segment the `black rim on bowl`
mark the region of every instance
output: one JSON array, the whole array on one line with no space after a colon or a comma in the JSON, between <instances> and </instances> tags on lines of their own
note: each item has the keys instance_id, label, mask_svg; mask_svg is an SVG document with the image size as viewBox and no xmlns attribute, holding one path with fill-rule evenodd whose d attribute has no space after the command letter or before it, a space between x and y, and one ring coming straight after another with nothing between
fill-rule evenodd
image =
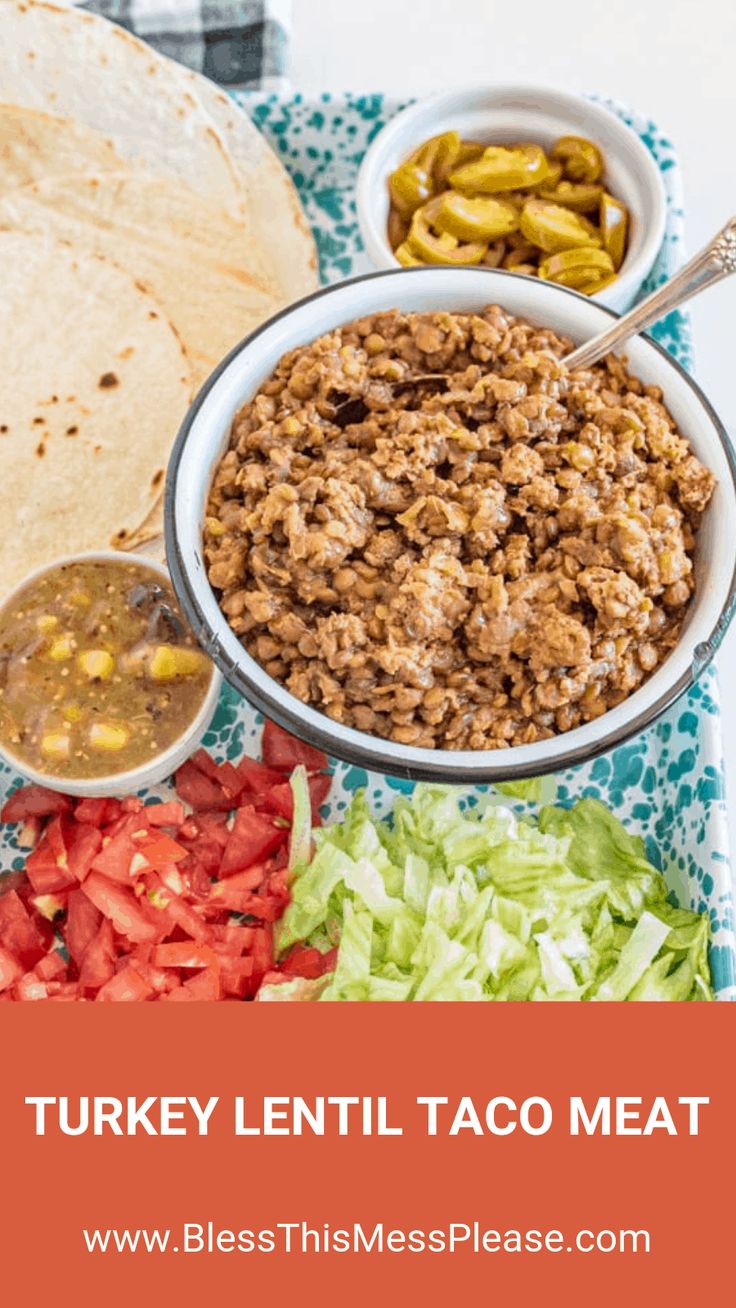
<instances>
[{"instance_id":1,"label":"black rim on bowl","mask_svg":"<svg viewBox=\"0 0 736 1308\"><path fill-rule=\"evenodd\" d=\"M697 644L690 667L647 708L619 727L603 733L597 741L565 748L566 732L556 736L560 750L547 760L524 763L510 760L513 748L477 752L479 762L467 767L447 760L454 752L415 748L424 758L406 763L395 757L396 743L346 728L312 707L319 723L305 722L303 711L308 708L259 668L261 684L225 650L203 611L179 546L175 508L181 459L193 425L202 406L231 362L277 322L289 316L295 309L321 299L347 284L343 282L321 288L287 306L250 333L230 351L199 390L178 432L168 464L164 508L164 528L167 562L176 596L198 640L228 681L248 702L293 734L343 761L400 778L468 785L519 779L556 772L592 760L637 735L650 726L692 686L711 661L726 632L736 608L736 557L733 561L727 596L716 622L707 639ZM645 334L646 343L656 350L691 389L715 428L728 465L733 491L736 496L736 456L726 429L703 392L681 364L653 338ZM426 268L394 268L370 272L347 280L352 286L387 278L423 276ZM432 273L476 273L483 270L435 267ZM490 275L519 279L519 273L489 268ZM570 288L559 286L555 290L578 299L588 299ZM622 315L598 303L596 307L614 320ZM206 576L198 540L196 549ZM243 659L255 664L243 647Z\"/></svg>"}]
</instances>

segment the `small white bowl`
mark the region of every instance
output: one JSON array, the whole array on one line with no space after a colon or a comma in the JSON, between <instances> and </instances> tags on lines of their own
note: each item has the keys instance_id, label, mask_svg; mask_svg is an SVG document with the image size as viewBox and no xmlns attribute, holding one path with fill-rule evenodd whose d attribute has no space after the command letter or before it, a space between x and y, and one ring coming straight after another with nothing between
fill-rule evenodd
<instances>
[{"instance_id":1,"label":"small white bowl","mask_svg":"<svg viewBox=\"0 0 736 1308\"><path fill-rule=\"evenodd\" d=\"M250 656L226 620L208 580L202 546L202 530L211 478L228 443L233 416L272 373L282 356L338 326L371 314L397 308L404 312L457 311L478 312L490 303L582 342L610 324L612 313L592 299L552 283L488 268L439 267L378 271L322 289L276 315L237 346L205 383L180 429L169 464L165 502L165 531L168 562L176 594L195 634L231 684L250 702L291 732L345 761L394 776L466 784L523 778L567 767L593 758L645 729L694 683L717 649L736 606L736 457L727 434L702 392L679 364L651 339L639 336L626 344L630 370L646 383L661 386L670 413L700 459L715 473L718 484L699 533L695 561L697 587L676 647L648 679L628 698L596 719L563 734L529 744L488 751L435 750L406 745L348 728L296 698Z\"/></svg>"},{"instance_id":2,"label":"small white bowl","mask_svg":"<svg viewBox=\"0 0 736 1308\"><path fill-rule=\"evenodd\" d=\"M84 779L58 778L29 766L26 761L13 754L6 745L0 745L0 757L28 781L76 797L105 797L132 793L157 784L172 774L192 753L209 725L216 707L222 682L221 674L213 664L210 684L198 713L182 735L167 749L149 762L132 769L107 776ZM128 555L118 551L100 550L62 557L33 571L0 602L0 612L30 584L61 566L78 562L126 562L146 567L170 584L169 572L165 566L143 555Z\"/></svg>"},{"instance_id":3,"label":"small white bowl","mask_svg":"<svg viewBox=\"0 0 736 1308\"><path fill-rule=\"evenodd\" d=\"M638 136L610 111L578 95L549 88L519 85L498 85L491 88L473 88L440 94L404 109L379 132L365 156L357 178L356 203L361 234L368 256L379 269L399 266L386 236L389 205L387 181L391 172L422 142L443 131L457 130L463 138L501 144L523 141L535 142L548 149L559 136L573 134L593 140L603 152L607 188L628 207L630 219L627 253L616 280L591 299L621 312L630 307L654 263L665 233L666 199L661 175L652 156Z\"/></svg>"}]
</instances>

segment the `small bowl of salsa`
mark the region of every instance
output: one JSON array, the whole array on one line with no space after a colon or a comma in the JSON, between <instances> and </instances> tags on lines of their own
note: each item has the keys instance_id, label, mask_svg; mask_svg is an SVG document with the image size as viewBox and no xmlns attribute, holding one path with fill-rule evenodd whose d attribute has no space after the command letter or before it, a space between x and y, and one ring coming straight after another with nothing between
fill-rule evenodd
<instances>
[{"instance_id":1,"label":"small bowl of salsa","mask_svg":"<svg viewBox=\"0 0 736 1308\"><path fill-rule=\"evenodd\" d=\"M207 655L201 650L180 611L165 567L151 560L106 551L71 557L47 566L31 575L0 605L0 752L8 763L31 780L74 795L106 795L130 792L163 780L191 754L212 719L222 679Z\"/></svg>"}]
</instances>

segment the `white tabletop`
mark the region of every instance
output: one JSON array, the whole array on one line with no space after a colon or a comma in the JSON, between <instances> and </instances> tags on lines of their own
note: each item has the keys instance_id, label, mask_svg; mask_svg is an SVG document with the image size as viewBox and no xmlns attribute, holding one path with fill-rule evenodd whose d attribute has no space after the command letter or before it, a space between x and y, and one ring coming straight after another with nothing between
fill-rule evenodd
<instances>
[{"instance_id":1,"label":"white tabletop","mask_svg":"<svg viewBox=\"0 0 736 1308\"><path fill-rule=\"evenodd\" d=\"M294 0L291 80L303 92L381 90L398 95L423 94L460 85L513 80L551 84L575 90L597 91L623 101L651 116L676 144L684 176L688 248L695 252L736 209L736 6L732 0L613 0L598 4L586 0L403 0ZM698 378L724 422L736 439L736 277L704 294L693 306ZM724 750L731 794L736 796L736 621L719 652L723 706ZM736 852L736 803L731 814L731 847Z\"/></svg>"}]
</instances>

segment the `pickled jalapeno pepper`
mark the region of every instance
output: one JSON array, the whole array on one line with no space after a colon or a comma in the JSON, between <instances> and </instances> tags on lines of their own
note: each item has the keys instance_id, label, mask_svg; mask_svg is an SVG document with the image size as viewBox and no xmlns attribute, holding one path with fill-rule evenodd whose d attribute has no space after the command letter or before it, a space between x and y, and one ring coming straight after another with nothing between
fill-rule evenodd
<instances>
[{"instance_id":1,"label":"pickled jalapeno pepper","mask_svg":"<svg viewBox=\"0 0 736 1308\"><path fill-rule=\"evenodd\" d=\"M453 188L465 194L491 193L533 186L544 179L550 169L543 150L539 146L523 144L512 148L492 146L486 148L482 156L450 173L449 181Z\"/></svg>"},{"instance_id":2,"label":"pickled jalapeno pepper","mask_svg":"<svg viewBox=\"0 0 736 1308\"><path fill-rule=\"evenodd\" d=\"M620 267L624 256L627 236L628 214L625 206L619 201L604 191L600 200L600 215L599 220L604 246L611 258L616 272Z\"/></svg>"},{"instance_id":3,"label":"pickled jalapeno pepper","mask_svg":"<svg viewBox=\"0 0 736 1308\"><path fill-rule=\"evenodd\" d=\"M552 148L551 157L562 164L564 174L571 182L592 183L599 179L603 171L603 157L597 146L585 138L570 135L559 138Z\"/></svg>"},{"instance_id":4,"label":"pickled jalapeno pepper","mask_svg":"<svg viewBox=\"0 0 736 1308\"><path fill-rule=\"evenodd\" d=\"M531 199L523 208L519 224L523 236L548 254L583 246L601 246L601 236L594 226L583 216L561 206L539 199Z\"/></svg>"},{"instance_id":5,"label":"pickled jalapeno pepper","mask_svg":"<svg viewBox=\"0 0 736 1308\"><path fill-rule=\"evenodd\" d=\"M405 266L447 264L457 266L483 264L539 277L594 295L614 281L625 257L629 216L625 205L606 190L603 155L593 140L568 134L556 140L548 151L536 143L487 143L463 139L452 129L422 142L389 177L388 239L398 262Z\"/></svg>"}]
</instances>

